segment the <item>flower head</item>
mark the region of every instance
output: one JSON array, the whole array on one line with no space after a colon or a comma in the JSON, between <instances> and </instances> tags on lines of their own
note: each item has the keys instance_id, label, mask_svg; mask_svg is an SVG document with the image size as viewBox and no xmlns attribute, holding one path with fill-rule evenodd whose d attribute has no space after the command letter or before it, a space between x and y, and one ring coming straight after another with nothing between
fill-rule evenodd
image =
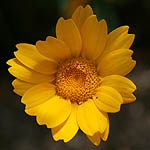
<instances>
[{"instance_id":1,"label":"flower head","mask_svg":"<svg viewBox=\"0 0 150 150\"><path fill-rule=\"evenodd\" d=\"M21 101L25 106L25 111L28 115L35 116L39 125L45 125L51 129L54 140L64 140L64 142L70 141L76 134L79 128L84 132L93 144L99 145L101 139L106 141L109 133L109 122L108 113L114 113L120 111L121 104L133 102L136 99L133 93L137 87L131 81L125 77L134 67L136 63L132 58L133 51L129 49L133 42L134 38L134 34L128 34L129 26L121 26L108 34L105 20L98 21L91 8L88 4L84 9L81 5L78 7L73 14L71 19L64 20L63 17L59 19L56 26L56 37L48 36L45 41L37 41L35 45L22 43L16 45L17 50L14 54L16 58L11 59L6 62L10 65L9 72L17 78L12 83L15 92L22 97Z\"/></svg>"}]
</instances>

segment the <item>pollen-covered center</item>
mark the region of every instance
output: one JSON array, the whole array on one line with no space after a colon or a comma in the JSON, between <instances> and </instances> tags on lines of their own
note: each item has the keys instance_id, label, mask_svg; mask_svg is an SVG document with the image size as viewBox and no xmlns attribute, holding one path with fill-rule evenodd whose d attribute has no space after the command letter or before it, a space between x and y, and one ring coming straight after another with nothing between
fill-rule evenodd
<instances>
[{"instance_id":1,"label":"pollen-covered center","mask_svg":"<svg viewBox=\"0 0 150 150\"><path fill-rule=\"evenodd\" d=\"M92 97L96 93L96 89L100 84L100 79L97 73L95 65L86 60L82 58L72 58L65 61L61 64L59 66L58 71L56 75L56 88L57 94L65 99L69 99L73 102L75 102L80 103L85 101Z\"/></svg>"}]
</instances>

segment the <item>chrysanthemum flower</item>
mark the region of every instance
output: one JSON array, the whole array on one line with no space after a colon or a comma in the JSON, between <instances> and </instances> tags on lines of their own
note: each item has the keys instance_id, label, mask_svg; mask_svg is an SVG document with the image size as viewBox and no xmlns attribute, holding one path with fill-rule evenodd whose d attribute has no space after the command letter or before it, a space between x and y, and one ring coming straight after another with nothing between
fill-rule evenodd
<instances>
[{"instance_id":1,"label":"chrysanthemum flower","mask_svg":"<svg viewBox=\"0 0 150 150\"><path fill-rule=\"evenodd\" d=\"M132 58L133 51L129 49L133 42L134 38L134 34L128 34L129 26L121 26L108 34L105 20L98 21L91 8L88 4L85 8L81 6L77 8L73 14L71 19L64 20L62 17L58 20L56 27L56 37L48 36L45 41L37 41L35 45L22 43L16 45L17 50L14 54L16 58L11 59L7 62L10 66L9 71L12 75L16 77L12 84L14 88L14 92L21 96L22 96L21 102L25 105L25 111L28 115L35 116L38 124L41 125L45 125L51 129L54 140L64 140L64 142L70 141L76 134L79 128L84 132L92 143L98 146L102 138L102 140L106 141L109 133L109 122L108 113L115 113L120 110L121 104L133 102L136 99L133 93L137 87L131 81L125 77L134 67L136 63Z\"/></svg>"}]
</instances>

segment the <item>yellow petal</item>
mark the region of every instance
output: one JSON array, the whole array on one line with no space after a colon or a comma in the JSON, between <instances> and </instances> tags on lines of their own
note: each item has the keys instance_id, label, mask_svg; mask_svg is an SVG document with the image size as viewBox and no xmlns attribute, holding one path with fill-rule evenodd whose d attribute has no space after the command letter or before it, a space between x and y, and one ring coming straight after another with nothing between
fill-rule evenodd
<instances>
[{"instance_id":1,"label":"yellow petal","mask_svg":"<svg viewBox=\"0 0 150 150\"><path fill-rule=\"evenodd\" d=\"M125 76L126 75L133 69L136 63L132 58L131 56L133 52L132 50L126 49L121 49L113 51L107 55L102 59L98 65L97 69L101 77L103 77L114 74Z\"/></svg>"},{"instance_id":2,"label":"yellow petal","mask_svg":"<svg viewBox=\"0 0 150 150\"><path fill-rule=\"evenodd\" d=\"M106 128L107 122L107 118L105 113L100 112L96 106L95 105L93 101L94 100L89 100L83 103L84 104L79 105L77 114L77 118L78 124L81 130L87 135L92 136L97 132L103 133Z\"/></svg>"},{"instance_id":3,"label":"yellow petal","mask_svg":"<svg viewBox=\"0 0 150 150\"><path fill-rule=\"evenodd\" d=\"M26 106L26 108L35 107L33 106L39 105L45 102L55 95L56 91L55 90L55 86L52 84L46 83L42 83L37 85L36 85L29 89L23 96L21 100L21 102L25 104Z\"/></svg>"},{"instance_id":4,"label":"yellow petal","mask_svg":"<svg viewBox=\"0 0 150 150\"><path fill-rule=\"evenodd\" d=\"M82 45L81 37L78 29L76 25L72 19L65 20L61 17L58 21L56 27L56 34L58 39L62 40L67 44L71 51L72 56L75 56L76 57L80 55L80 53Z\"/></svg>"},{"instance_id":5,"label":"yellow petal","mask_svg":"<svg viewBox=\"0 0 150 150\"><path fill-rule=\"evenodd\" d=\"M56 72L57 66L56 64L48 60L39 53L34 45L22 43L21 44L17 44L16 47L19 49L15 52L14 53L15 55L18 60L23 64L33 70L41 73L48 74L52 74Z\"/></svg>"},{"instance_id":6,"label":"yellow petal","mask_svg":"<svg viewBox=\"0 0 150 150\"><path fill-rule=\"evenodd\" d=\"M109 33L108 42L111 42L112 44L112 40L113 41L117 38L122 34L126 33L127 35L129 28L129 26L125 25L123 26L121 26L117 28L116 29Z\"/></svg>"},{"instance_id":7,"label":"yellow petal","mask_svg":"<svg viewBox=\"0 0 150 150\"><path fill-rule=\"evenodd\" d=\"M46 39L46 41L40 41L36 42L36 46L38 50L40 53L48 58L53 61L58 62L62 61L70 57L71 55L71 53L67 45L61 40L55 38L51 36L48 36Z\"/></svg>"},{"instance_id":8,"label":"yellow petal","mask_svg":"<svg viewBox=\"0 0 150 150\"><path fill-rule=\"evenodd\" d=\"M7 63L8 65L13 66L8 69L8 70L10 73L11 74L17 78L24 81L32 83L50 82L54 80L54 76L52 75L48 75L39 73L32 70L26 67L22 64L15 58L8 60Z\"/></svg>"},{"instance_id":9,"label":"yellow petal","mask_svg":"<svg viewBox=\"0 0 150 150\"><path fill-rule=\"evenodd\" d=\"M59 97L59 96L55 96L53 97L45 102L45 103L38 105L34 107L29 108L25 107L25 111L28 115L35 116L36 116L37 123L40 125L46 125L48 129L49 128L53 128L59 125L65 121L69 116L71 111L71 105L70 100L65 100Z\"/></svg>"},{"instance_id":10,"label":"yellow petal","mask_svg":"<svg viewBox=\"0 0 150 150\"><path fill-rule=\"evenodd\" d=\"M20 96L24 96L23 95L25 92L25 90L15 89L13 89L13 92Z\"/></svg>"},{"instance_id":11,"label":"yellow petal","mask_svg":"<svg viewBox=\"0 0 150 150\"><path fill-rule=\"evenodd\" d=\"M117 75L109 75L111 76L107 76L102 79L101 86L105 86L103 85L109 86L115 89L122 95L123 99L123 103L129 103L135 101L136 98L135 97L132 93L136 90L136 86L135 85L132 81L125 77Z\"/></svg>"},{"instance_id":12,"label":"yellow petal","mask_svg":"<svg viewBox=\"0 0 150 150\"><path fill-rule=\"evenodd\" d=\"M94 102L99 109L105 112L109 112L112 113L120 111L120 107L123 102L122 96L117 91L111 87L105 86L100 86L97 90L96 97L98 98L94 98Z\"/></svg>"},{"instance_id":13,"label":"yellow petal","mask_svg":"<svg viewBox=\"0 0 150 150\"><path fill-rule=\"evenodd\" d=\"M98 146L100 144L101 140L101 134L98 132L96 133L92 136L87 136L90 141L95 145Z\"/></svg>"},{"instance_id":14,"label":"yellow petal","mask_svg":"<svg viewBox=\"0 0 150 150\"><path fill-rule=\"evenodd\" d=\"M39 125L43 125L46 124L47 128L53 128L59 125L65 121L69 116L71 112L71 104L70 100L65 100L57 96L56 96L52 98L43 104L39 106L37 117L37 121Z\"/></svg>"},{"instance_id":15,"label":"yellow petal","mask_svg":"<svg viewBox=\"0 0 150 150\"><path fill-rule=\"evenodd\" d=\"M109 118L107 116L107 126L103 134L101 134L101 137L103 141L106 141L108 137L109 133Z\"/></svg>"},{"instance_id":16,"label":"yellow petal","mask_svg":"<svg viewBox=\"0 0 150 150\"><path fill-rule=\"evenodd\" d=\"M38 105L38 106L30 108L25 107L25 111L28 115L33 116L37 116L39 108L40 108L40 105Z\"/></svg>"},{"instance_id":17,"label":"yellow petal","mask_svg":"<svg viewBox=\"0 0 150 150\"><path fill-rule=\"evenodd\" d=\"M124 93L127 95L123 95L123 99L124 97L123 102L125 104L130 103L135 101L136 100L136 96L135 98L134 94L130 94L130 96L128 93Z\"/></svg>"},{"instance_id":18,"label":"yellow petal","mask_svg":"<svg viewBox=\"0 0 150 150\"><path fill-rule=\"evenodd\" d=\"M103 141L106 141L108 137L109 133L109 119L107 115L107 126L105 130L102 134L98 132L93 135L94 136L88 136L87 134L88 139L95 145L98 146L100 143L102 138Z\"/></svg>"},{"instance_id":19,"label":"yellow petal","mask_svg":"<svg viewBox=\"0 0 150 150\"><path fill-rule=\"evenodd\" d=\"M84 6L91 0L68 0L66 4L65 11L64 13L66 18L70 18L70 17L76 9L78 6Z\"/></svg>"},{"instance_id":20,"label":"yellow petal","mask_svg":"<svg viewBox=\"0 0 150 150\"><path fill-rule=\"evenodd\" d=\"M93 11L91 7L89 6L91 5L88 5L84 8L81 6L78 7L74 12L72 16L72 18L76 24L80 32L81 32L82 27L84 23L89 16L93 15Z\"/></svg>"},{"instance_id":21,"label":"yellow petal","mask_svg":"<svg viewBox=\"0 0 150 150\"><path fill-rule=\"evenodd\" d=\"M23 96L24 93L29 89L35 85L36 84L28 83L30 82L25 82L21 80L17 79L15 79L12 83L12 84L14 88L14 90L13 91L17 94L21 96Z\"/></svg>"},{"instance_id":22,"label":"yellow petal","mask_svg":"<svg viewBox=\"0 0 150 150\"><path fill-rule=\"evenodd\" d=\"M77 117L76 119L78 105L76 103L72 104L72 106L71 113L67 120L58 126L54 128L52 128L52 134L55 141L62 140L64 140L64 142L67 142L71 140L76 134L79 128L77 122Z\"/></svg>"},{"instance_id":23,"label":"yellow petal","mask_svg":"<svg viewBox=\"0 0 150 150\"><path fill-rule=\"evenodd\" d=\"M134 40L135 36L134 34L128 34L128 31L129 27L127 26L122 26L112 31L108 36L108 38L104 52L105 54L108 53L109 53L114 50L121 49L129 49L131 46Z\"/></svg>"},{"instance_id":24,"label":"yellow petal","mask_svg":"<svg viewBox=\"0 0 150 150\"><path fill-rule=\"evenodd\" d=\"M106 42L107 34L107 25L105 21L106 20L101 20L99 23L95 15L93 15L89 17L84 24L81 33L82 33L83 47L82 56L86 58L87 59L91 60L95 60L102 52L104 48Z\"/></svg>"}]
</instances>

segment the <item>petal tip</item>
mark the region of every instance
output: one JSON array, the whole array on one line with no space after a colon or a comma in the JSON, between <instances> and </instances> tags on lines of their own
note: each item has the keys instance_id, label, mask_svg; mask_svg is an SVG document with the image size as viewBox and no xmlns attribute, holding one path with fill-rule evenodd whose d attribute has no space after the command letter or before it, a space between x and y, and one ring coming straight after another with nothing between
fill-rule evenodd
<instances>
[{"instance_id":1,"label":"petal tip","mask_svg":"<svg viewBox=\"0 0 150 150\"><path fill-rule=\"evenodd\" d=\"M93 12L93 11L92 7L88 4L84 7L86 8Z\"/></svg>"}]
</instances>

